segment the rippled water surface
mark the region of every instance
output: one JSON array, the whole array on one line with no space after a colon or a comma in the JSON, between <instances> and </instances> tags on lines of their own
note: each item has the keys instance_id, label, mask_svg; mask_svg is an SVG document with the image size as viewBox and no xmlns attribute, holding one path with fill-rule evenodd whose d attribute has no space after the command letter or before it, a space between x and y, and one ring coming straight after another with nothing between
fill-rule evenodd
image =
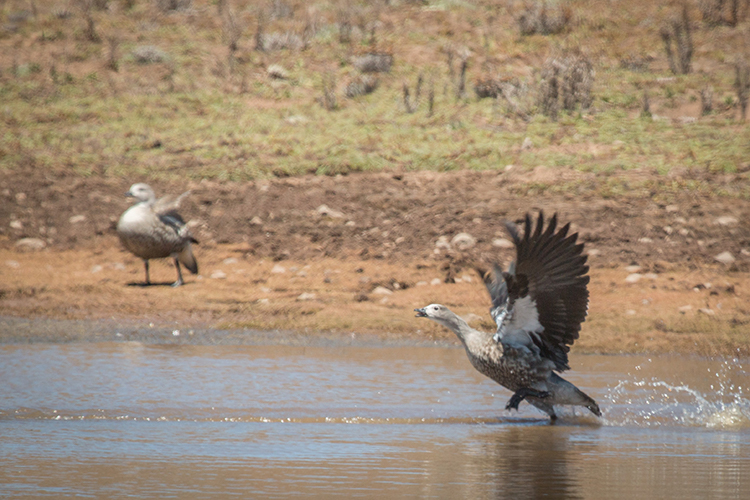
<instances>
[{"instance_id":1,"label":"rippled water surface","mask_svg":"<svg viewBox=\"0 0 750 500\"><path fill-rule=\"evenodd\" d=\"M673 357L573 356L568 378L597 400L605 414L601 420L581 410L563 410L556 426L525 403L518 414L502 410L511 394L475 372L460 349L416 347L160 346L124 342L100 343L0 345L0 498L271 498L392 497L451 498L746 498L750 487L750 403L744 394L750 380L740 361Z\"/></svg>"}]
</instances>

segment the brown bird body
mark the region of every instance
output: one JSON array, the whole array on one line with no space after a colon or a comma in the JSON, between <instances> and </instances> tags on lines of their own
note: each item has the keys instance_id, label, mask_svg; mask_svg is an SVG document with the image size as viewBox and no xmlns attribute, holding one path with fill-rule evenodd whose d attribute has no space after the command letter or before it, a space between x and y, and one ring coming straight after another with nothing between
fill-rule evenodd
<instances>
[{"instance_id":1,"label":"brown bird body","mask_svg":"<svg viewBox=\"0 0 750 500\"><path fill-rule=\"evenodd\" d=\"M118 236L123 246L130 252L144 261L146 276L145 284L150 284L149 269L149 259L173 257L179 278L172 286L184 284L180 267L180 262L195 275L198 271L198 266L192 251L192 243L197 243L176 209L182 196L176 200L165 198L157 200L153 191L148 185L140 183L132 186L127 195L140 200L124 212L120 218L117 227Z\"/></svg>"},{"instance_id":2,"label":"brown bird body","mask_svg":"<svg viewBox=\"0 0 750 500\"><path fill-rule=\"evenodd\" d=\"M503 273L495 266L494 278L485 273L485 282L493 302L491 313L498 326L496 333L481 332L472 328L461 318L442 305L432 304L417 310L417 317L427 317L453 331L461 341L472 365L481 373L515 393L505 408L516 408L524 399L556 420L555 405L582 405L599 417L601 413L595 401L556 373L569 368L567 355L569 347L578 336L581 322L585 319L588 305L587 274L586 257L582 255L583 246L575 243L576 235L566 237L569 225L556 232L556 215L552 218L546 231L543 231L544 219L541 213L532 236L532 222L527 214L525 235L522 239L513 225L507 226L517 246L517 260L507 273Z\"/></svg>"}]
</instances>

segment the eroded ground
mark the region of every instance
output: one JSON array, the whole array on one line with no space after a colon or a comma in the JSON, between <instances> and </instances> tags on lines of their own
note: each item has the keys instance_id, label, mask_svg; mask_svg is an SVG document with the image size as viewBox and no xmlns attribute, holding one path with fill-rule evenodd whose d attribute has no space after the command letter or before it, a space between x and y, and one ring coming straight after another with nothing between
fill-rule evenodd
<instances>
[{"instance_id":1,"label":"eroded ground","mask_svg":"<svg viewBox=\"0 0 750 500\"><path fill-rule=\"evenodd\" d=\"M195 250L201 274L186 277L187 285L176 290L168 286L133 287L143 279L143 263L120 248L113 227L129 202L121 195L129 187L120 180L13 173L0 178L0 315L81 319L108 319L190 327L282 329L313 335L323 332L367 334L385 337L450 338L447 331L413 317L413 308L440 301L470 318L476 327L491 328L486 292L473 266L509 261L514 253L496 240L505 237L502 220L520 220L525 210L557 212L579 232L591 256L591 313L575 348L577 352L679 352L748 354L750 323L750 201L677 193L667 199L624 195L607 199L567 193L536 192L510 172L488 172L365 174L334 177L313 176L246 183L155 184L158 194L193 191L181 210L201 243ZM152 280L168 285L175 279L174 269L167 260L152 264ZM462 249L450 241L459 233L469 233L477 242ZM727 251L735 261L722 264L715 258Z\"/></svg>"}]
</instances>

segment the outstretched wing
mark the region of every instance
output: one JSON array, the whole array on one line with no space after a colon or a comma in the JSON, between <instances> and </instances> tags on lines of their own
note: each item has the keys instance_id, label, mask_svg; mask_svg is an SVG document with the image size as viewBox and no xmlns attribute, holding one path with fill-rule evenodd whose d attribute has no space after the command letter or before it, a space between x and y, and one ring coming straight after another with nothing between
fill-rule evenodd
<instances>
[{"instance_id":1,"label":"outstretched wing","mask_svg":"<svg viewBox=\"0 0 750 500\"><path fill-rule=\"evenodd\" d=\"M588 303L588 275L587 256L582 255L583 244L576 244L577 234L568 235L569 223L556 232L557 214L553 216L544 230L544 215L540 212L535 228L529 213L525 218L525 230L522 238L513 223L507 222L506 226L517 248L517 259L508 272L500 274L499 268L495 265L495 278L492 285L485 281L493 301L493 316L498 324L498 337L512 336L515 343L525 343L538 349L539 355L553 361L558 372L569 369L568 354L570 347L579 336L581 325L587 315Z\"/></svg>"}]
</instances>

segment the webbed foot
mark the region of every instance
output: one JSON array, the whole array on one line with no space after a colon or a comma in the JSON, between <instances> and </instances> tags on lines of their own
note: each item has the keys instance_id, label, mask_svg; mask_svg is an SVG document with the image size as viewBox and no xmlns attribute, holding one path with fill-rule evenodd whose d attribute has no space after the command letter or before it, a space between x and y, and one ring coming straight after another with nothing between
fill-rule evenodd
<instances>
[{"instance_id":1,"label":"webbed foot","mask_svg":"<svg viewBox=\"0 0 750 500\"><path fill-rule=\"evenodd\" d=\"M521 388L515 392L509 401L506 406L506 410L510 410L513 409L517 410L520 403L527 397L533 397L542 399L550 396L550 393L546 391L539 391L534 389L526 388Z\"/></svg>"}]
</instances>

